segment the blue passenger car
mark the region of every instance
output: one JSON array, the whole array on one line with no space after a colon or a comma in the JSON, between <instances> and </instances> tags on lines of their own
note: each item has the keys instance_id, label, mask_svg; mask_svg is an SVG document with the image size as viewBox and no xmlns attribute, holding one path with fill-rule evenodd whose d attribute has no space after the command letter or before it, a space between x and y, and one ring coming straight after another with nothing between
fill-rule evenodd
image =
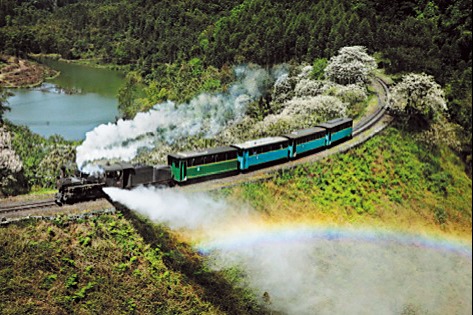
<instances>
[{"instance_id":1,"label":"blue passenger car","mask_svg":"<svg viewBox=\"0 0 473 315\"><path fill-rule=\"evenodd\" d=\"M342 140L347 139L352 137L353 129L353 120L350 118L338 118L321 124L317 125L317 127L325 128L327 131L328 137L326 145L329 146L333 144Z\"/></svg>"},{"instance_id":2,"label":"blue passenger car","mask_svg":"<svg viewBox=\"0 0 473 315\"><path fill-rule=\"evenodd\" d=\"M312 128L295 131L291 133L283 136L290 140L289 147L289 154L290 158L295 158L299 155L307 154L321 148L325 147L328 140L328 134L325 128L316 127Z\"/></svg>"},{"instance_id":3,"label":"blue passenger car","mask_svg":"<svg viewBox=\"0 0 473 315\"><path fill-rule=\"evenodd\" d=\"M256 140L252 140L241 144L233 145L233 147L238 149L238 159L240 167L240 170L247 170L253 167L265 164L289 159L289 150L288 152L289 139L282 137L271 137Z\"/></svg>"}]
</instances>

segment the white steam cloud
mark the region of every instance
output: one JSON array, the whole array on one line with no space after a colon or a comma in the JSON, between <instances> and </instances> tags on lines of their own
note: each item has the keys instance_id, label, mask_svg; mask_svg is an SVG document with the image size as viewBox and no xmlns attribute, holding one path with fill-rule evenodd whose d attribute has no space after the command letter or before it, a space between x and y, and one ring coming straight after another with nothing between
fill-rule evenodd
<instances>
[{"instance_id":1,"label":"white steam cloud","mask_svg":"<svg viewBox=\"0 0 473 315\"><path fill-rule=\"evenodd\" d=\"M341 236L303 228L280 230L265 228L265 223L245 206L238 206L202 193L192 194L173 189L139 188L132 191L125 191L107 187L106 192L113 199L174 229L184 229L201 237L195 248L207 254L210 266L218 270L239 266L246 275L241 284L251 288L261 297L261 302L281 314L297 315L320 314L397 314L401 315L434 314L472 314L472 274L471 247L463 251L448 251L446 246L438 249L433 246L423 246L423 242L415 239L405 241L401 236L378 234L365 237L362 231L345 230Z\"/></svg>"},{"instance_id":2,"label":"white steam cloud","mask_svg":"<svg viewBox=\"0 0 473 315\"><path fill-rule=\"evenodd\" d=\"M230 125L241 121L245 115L248 104L262 95L267 83L275 80L268 72L260 68L239 67L235 71L237 82L225 93L214 95L204 93L194 98L188 103L178 105L170 101L157 105L149 112L137 114L133 120L120 120L114 124L110 123L99 126L86 134L86 138L82 145L77 148L77 156L76 161L79 168L83 168L88 162L104 159L118 159L124 161L130 161L143 149L151 149L163 142L171 144L177 140L193 136L213 137ZM274 74L279 75L280 71L275 69Z\"/></svg>"}]
</instances>

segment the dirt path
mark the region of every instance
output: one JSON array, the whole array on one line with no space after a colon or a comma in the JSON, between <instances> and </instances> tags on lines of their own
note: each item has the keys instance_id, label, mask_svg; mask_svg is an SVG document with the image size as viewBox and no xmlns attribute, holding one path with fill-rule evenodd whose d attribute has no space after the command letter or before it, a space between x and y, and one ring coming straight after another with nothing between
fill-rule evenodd
<instances>
[{"instance_id":1,"label":"dirt path","mask_svg":"<svg viewBox=\"0 0 473 315\"><path fill-rule=\"evenodd\" d=\"M41 84L46 78L51 77L57 74L56 71L34 62L23 59L18 59L17 57L1 55L0 58L0 86L8 88L15 88L36 86Z\"/></svg>"}]
</instances>

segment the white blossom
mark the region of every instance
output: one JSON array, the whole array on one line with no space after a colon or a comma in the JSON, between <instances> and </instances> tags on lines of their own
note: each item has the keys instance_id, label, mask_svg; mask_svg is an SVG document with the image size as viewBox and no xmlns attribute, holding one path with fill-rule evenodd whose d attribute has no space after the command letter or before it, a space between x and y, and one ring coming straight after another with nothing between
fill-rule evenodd
<instances>
[{"instance_id":1,"label":"white blossom","mask_svg":"<svg viewBox=\"0 0 473 315\"><path fill-rule=\"evenodd\" d=\"M296 84L295 91L295 97L312 97L326 93L330 89L336 84L330 81L319 81L307 79L302 79Z\"/></svg>"},{"instance_id":2,"label":"white blossom","mask_svg":"<svg viewBox=\"0 0 473 315\"><path fill-rule=\"evenodd\" d=\"M325 76L331 80L338 83L343 84L363 83L367 81L369 73L378 67L374 58L367 54L365 46L353 46L351 47L345 47L340 49L338 55L331 58L325 70Z\"/></svg>"},{"instance_id":3,"label":"white blossom","mask_svg":"<svg viewBox=\"0 0 473 315\"><path fill-rule=\"evenodd\" d=\"M339 98L331 96L320 95L315 97L303 98L295 98L287 103L282 113L283 117L285 115L289 116L296 115L304 115L308 116L313 115L317 115L326 119L337 117L341 117L346 116L347 104L342 102Z\"/></svg>"},{"instance_id":4,"label":"white blossom","mask_svg":"<svg viewBox=\"0 0 473 315\"><path fill-rule=\"evenodd\" d=\"M4 129L0 127L0 196L7 195L13 195L18 193L18 191L22 190L21 184L20 184L18 179L21 178L21 172L23 168L23 165L19 157L12 148L11 143L11 134Z\"/></svg>"},{"instance_id":5,"label":"white blossom","mask_svg":"<svg viewBox=\"0 0 473 315\"><path fill-rule=\"evenodd\" d=\"M305 66L302 67L300 74L299 72L298 76L300 79L305 79L309 78L313 69L313 66L309 65Z\"/></svg>"},{"instance_id":6,"label":"white blossom","mask_svg":"<svg viewBox=\"0 0 473 315\"><path fill-rule=\"evenodd\" d=\"M11 146L11 135L7 131L0 127L0 176L7 176L4 174L11 173L16 173L21 171L23 166L20 159Z\"/></svg>"},{"instance_id":7,"label":"white blossom","mask_svg":"<svg viewBox=\"0 0 473 315\"><path fill-rule=\"evenodd\" d=\"M425 74L416 74L412 73L407 75L403 76L402 81L398 83L395 87L391 89L390 98L388 104L391 109L401 115L404 115L408 117L415 115L419 115L429 120L435 119L442 115L447 109L444 93L440 85L436 83L434 78L432 76Z\"/></svg>"},{"instance_id":8,"label":"white blossom","mask_svg":"<svg viewBox=\"0 0 473 315\"><path fill-rule=\"evenodd\" d=\"M278 103L282 103L292 98L293 96L293 84L295 84L295 80L294 78L290 78L288 74L283 74L285 75L280 76L275 83L273 89L274 101Z\"/></svg>"},{"instance_id":9,"label":"white blossom","mask_svg":"<svg viewBox=\"0 0 473 315\"><path fill-rule=\"evenodd\" d=\"M342 85L334 85L333 90L334 88L333 94L329 94L340 98L343 102L348 103L351 105L363 102L367 100L368 96L366 87L359 84L351 84L346 86Z\"/></svg>"}]
</instances>

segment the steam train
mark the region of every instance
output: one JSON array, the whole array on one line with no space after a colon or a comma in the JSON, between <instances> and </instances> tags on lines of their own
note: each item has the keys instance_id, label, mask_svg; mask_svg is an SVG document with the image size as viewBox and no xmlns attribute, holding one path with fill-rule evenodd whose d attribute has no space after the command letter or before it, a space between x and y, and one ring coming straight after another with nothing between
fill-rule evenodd
<instances>
[{"instance_id":1,"label":"steam train","mask_svg":"<svg viewBox=\"0 0 473 315\"><path fill-rule=\"evenodd\" d=\"M105 164L101 166L103 173L91 175L82 173L67 178L63 169L57 183L58 191L55 200L58 205L98 199L106 196L102 188L107 187L115 187L123 189L131 189L142 185L169 186L179 185L234 175L242 172L246 172L272 164L295 159L337 144L352 137L353 131L353 121L349 118L338 118L307 129L299 130L285 135L254 140L239 144L193 152L168 154L168 165L154 167L140 165L136 166L126 163Z\"/></svg>"}]
</instances>

